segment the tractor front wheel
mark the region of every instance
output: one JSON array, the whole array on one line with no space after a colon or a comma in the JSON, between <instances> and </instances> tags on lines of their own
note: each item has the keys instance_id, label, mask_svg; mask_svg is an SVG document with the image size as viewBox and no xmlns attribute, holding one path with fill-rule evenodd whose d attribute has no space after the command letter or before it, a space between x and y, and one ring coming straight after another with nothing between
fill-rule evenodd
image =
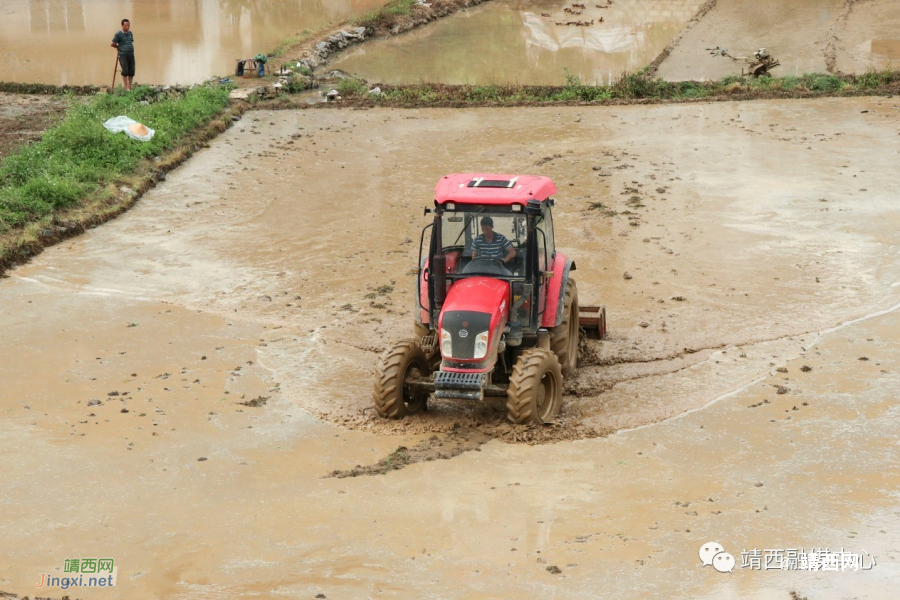
<instances>
[{"instance_id":1,"label":"tractor front wheel","mask_svg":"<svg viewBox=\"0 0 900 600\"><path fill-rule=\"evenodd\" d=\"M562 374L560 364L555 353L544 348L532 348L523 352L514 366L507 393L507 401L508 419L515 424L541 424L550 422L558 416L562 402Z\"/></svg>"},{"instance_id":2,"label":"tractor front wheel","mask_svg":"<svg viewBox=\"0 0 900 600\"><path fill-rule=\"evenodd\" d=\"M577 370L579 337L579 310L577 288L575 279L569 279L566 286L562 322L550 330L551 336L550 344L551 348L558 358L564 375L568 377L573 376Z\"/></svg>"},{"instance_id":3,"label":"tractor front wheel","mask_svg":"<svg viewBox=\"0 0 900 600\"><path fill-rule=\"evenodd\" d=\"M428 360L421 346L414 340L404 340L396 343L382 354L376 366L373 399L378 416L394 419L399 419L427 408L428 392L413 391L408 384L412 381L426 378L430 373Z\"/></svg>"}]
</instances>

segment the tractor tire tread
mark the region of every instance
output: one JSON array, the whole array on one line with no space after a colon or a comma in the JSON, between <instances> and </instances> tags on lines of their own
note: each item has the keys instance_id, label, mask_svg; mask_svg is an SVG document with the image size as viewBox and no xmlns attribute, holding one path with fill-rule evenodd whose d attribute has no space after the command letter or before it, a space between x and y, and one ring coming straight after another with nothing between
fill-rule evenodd
<instances>
[{"instance_id":1,"label":"tractor tire tread","mask_svg":"<svg viewBox=\"0 0 900 600\"><path fill-rule=\"evenodd\" d=\"M510 421L517 424L539 424L543 422L538 414L535 398L543 374L548 369L555 369L557 373L557 384L558 398L551 399L555 406L548 417L556 418L561 402L562 383L558 360L553 352L540 348L532 348L524 351L514 366L511 376L507 396L507 416Z\"/></svg>"},{"instance_id":2,"label":"tractor tire tread","mask_svg":"<svg viewBox=\"0 0 900 600\"><path fill-rule=\"evenodd\" d=\"M428 374L427 359L417 341L413 340L402 340L394 344L382 354L376 366L376 375L374 384L373 397L376 411L379 416L392 419L400 419L412 413L404 402L402 378L409 364L415 361L420 361L420 371L424 367L425 374Z\"/></svg>"},{"instance_id":3,"label":"tractor tire tread","mask_svg":"<svg viewBox=\"0 0 900 600\"><path fill-rule=\"evenodd\" d=\"M551 337L550 344L551 349L558 357L564 376L571 377L576 373L578 360L578 347L577 334L574 345L570 340L570 330L572 318L577 324L578 316L578 301L577 286L575 280L570 278L567 283L565 293L563 315L561 322L550 330ZM574 353L570 351L574 348Z\"/></svg>"}]
</instances>

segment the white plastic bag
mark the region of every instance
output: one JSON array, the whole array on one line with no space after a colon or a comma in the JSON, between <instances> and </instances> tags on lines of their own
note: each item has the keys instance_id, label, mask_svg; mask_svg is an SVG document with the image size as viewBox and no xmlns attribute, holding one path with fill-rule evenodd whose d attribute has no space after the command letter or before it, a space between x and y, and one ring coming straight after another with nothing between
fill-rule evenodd
<instances>
[{"instance_id":1,"label":"white plastic bag","mask_svg":"<svg viewBox=\"0 0 900 600\"><path fill-rule=\"evenodd\" d=\"M114 133L125 132L127 136L133 139L145 142L151 141L156 131L141 124L126 116L118 116L110 119L103 124L106 129ZM146 134L141 130L146 130Z\"/></svg>"}]
</instances>

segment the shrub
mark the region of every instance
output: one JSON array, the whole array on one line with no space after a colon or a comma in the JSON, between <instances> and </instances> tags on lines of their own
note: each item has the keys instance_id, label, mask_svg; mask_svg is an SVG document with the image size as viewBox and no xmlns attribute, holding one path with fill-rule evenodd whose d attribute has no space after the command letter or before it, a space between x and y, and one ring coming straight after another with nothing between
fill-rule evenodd
<instances>
[{"instance_id":1,"label":"shrub","mask_svg":"<svg viewBox=\"0 0 900 600\"><path fill-rule=\"evenodd\" d=\"M366 95L367 91L367 87L366 82L360 79L352 77L348 77L340 80L336 87L341 96L348 97L357 97Z\"/></svg>"}]
</instances>

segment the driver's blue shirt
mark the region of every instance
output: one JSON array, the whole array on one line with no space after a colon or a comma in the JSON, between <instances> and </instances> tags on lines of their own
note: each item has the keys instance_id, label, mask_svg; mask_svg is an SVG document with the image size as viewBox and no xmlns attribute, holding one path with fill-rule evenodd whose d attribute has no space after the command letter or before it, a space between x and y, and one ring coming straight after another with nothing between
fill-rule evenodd
<instances>
[{"instance_id":1,"label":"driver's blue shirt","mask_svg":"<svg viewBox=\"0 0 900 600\"><path fill-rule=\"evenodd\" d=\"M482 233L476 237L473 242L473 249L478 259L492 259L501 260L505 257L512 245L510 241L500 233L494 232L492 238L491 242L486 241L485 237Z\"/></svg>"}]
</instances>

